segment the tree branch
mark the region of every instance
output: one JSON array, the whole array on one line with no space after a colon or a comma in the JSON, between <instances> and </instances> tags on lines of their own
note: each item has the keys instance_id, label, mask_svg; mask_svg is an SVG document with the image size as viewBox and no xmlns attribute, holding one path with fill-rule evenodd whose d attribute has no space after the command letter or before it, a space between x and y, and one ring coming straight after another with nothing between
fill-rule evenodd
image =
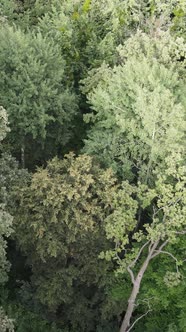
<instances>
[{"instance_id":1,"label":"tree branch","mask_svg":"<svg viewBox=\"0 0 186 332\"><path fill-rule=\"evenodd\" d=\"M151 311L153 310L151 309L149 309L146 313L137 318L131 326L127 331L127 332L131 331L135 324L141 319L145 316Z\"/></svg>"},{"instance_id":2,"label":"tree branch","mask_svg":"<svg viewBox=\"0 0 186 332\"><path fill-rule=\"evenodd\" d=\"M178 273L179 271L178 266L177 265L178 261L176 257L172 254L170 252L159 250L161 249L155 250L156 253L153 255L152 254L152 258L156 257L157 255L162 253L163 254L169 255L174 261L175 259L176 265L176 269Z\"/></svg>"},{"instance_id":3,"label":"tree branch","mask_svg":"<svg viewBox=\"0 0 186 332\"><path fill-rule=\"evenodd\" d=\"M183 235L186 234L186 230L182 230L184 231L175 231L175 234L179 235Z\"/></svg>"},{"instance_id":4,"label":"tree branch","mask_svg":"<svg viewBox=\"0 0 186 332\"><path fill-rule=\"evenodd\" d=\"M129 265L127 268L128 273L129 272L131 279L131 280L134 286L135 281L134 274Z\"/></svg>"},{"instance_id":5,"label":"tree branch","mask_svg":"<svg viewBox=\"0 0 186 332\"><path fill-rule=\"evenodd\" d=\"M127 266L127 271L129 272L131 279L131 280L134 286L135 280L134 274L131 268L132 267L134 267L142 252L145 247L149 244L150 240L146 242L140 249L136 257L132 263Z\"/></svg>"},{"instance_id":6,"label":"tree branch","mask_svg":"<svg viewBox=\"0 0 186 332\"><path fill-rule=\"evenodd\" d=\"M153 242L151 242L150 246L149 244L148 252L150 253L151 250L153 246Z\"/></svg>"},{"instance_id":7,"label":"tree branch","mask_svg":"<svg viewBox=\"0 0 186 332\"><path fill-rule=\"evenodd\" d=\"M168 241L167 239L166 241L162 243L162 245L158 248L160 249L155 250L156 253L152 255L151 260L153 258L162 252L162 249L167 245Z\"/></svg>"},{"instance_id":8,"label":"tree branch","mask_svg":"<svg viewBox=\"0 0 186 332\"><path fill-rule=\"evenodd\" d=\"M134 267L134 266L139 258L144 248L149 244L150 240L146 242L140 249L135 259L129 266L130 267Z\"/></svg>"},{"instance_id":9,"label":"tree branch","mask_svg":"<svg viewBox=\"0 0 186 332\"><path fill-rule=\"evenodd\" d=\"M137 318L127 331L127 332L131 331L134 326L139 320L145 316L151 311L153 310L151 309L149 301L151 299L145 299L140 301L143 302L147 303L148 307L148 311L144 314Z\"/></svg>"},{"instance_id":10,"label":"tree branch","mask_svg":"<svg viewBox=\"0 0 186 332\"><path fill-rule=\"evenodd\" d=\"M154 218L159 212L160 211L162 210L166 207L170 208L169 207L176 204L181 201L182 198L178 197L180 198L177 198L174 202L174 200L171 201L165 205L161 207L155 211L154 210L153 217Z\"/></svg>"}]
</instances>

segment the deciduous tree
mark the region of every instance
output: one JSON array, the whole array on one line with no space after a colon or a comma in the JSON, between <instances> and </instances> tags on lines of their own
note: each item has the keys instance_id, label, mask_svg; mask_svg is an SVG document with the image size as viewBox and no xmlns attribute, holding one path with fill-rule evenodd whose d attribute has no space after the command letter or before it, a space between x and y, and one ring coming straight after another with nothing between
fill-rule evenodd
<instances>
[{"instance_id":1,"label":"deciduous tree","mask_svg":"<svg viewBox=\"0 0 186 332\"><path fill-rule=\"evenodd\" d=\"M5 206L4 199L5 193L3 189L4 188L1 188L0 203L0 283L3 284L6 280L7 282L7 271L9 270L10 266L9 262L7 261L6 252L7 244L7 240L6 240L10 235L12 232L12 216L6 211ZM8 129L7 124L8 122L7 115L5 110L1 105L0 110L0 143L5 136Z\"/></svg>"},{"instance_id":2,"label":"deciduous tree","mask_svg":"<svg viewBox=\"0 0 186 332\"><path fill-rule=\"evenodd\" d=\"M102 256L108 259L113 259L119 263L118 273L129 272L133 286L123 322L121 326L121 332L130 331L138 320L131 322L131 318L136 306L136 301L141 285L142 280L151 260L166 254L179 266L178 261L169 249L169 245L177 245L177 236L184 236L186 228L185 191L186 180L184 163L185 159L184 151L185 141L185 103L179 93L185 83L182 76L184 69L181 63L176 69L176 63L180 54L178 45L171 43L161 49L161 43L156 35L155 40L142 34L138 41L135 36L128 40L121 53L122 57L122 64L112 69L104 65L98 71L85 81L85 87L89 92L88 97L93 110L92 114L87 114L86 119L92 123L92 127L89 132L84 151L96 155L104 165L111 165L120 177L130 180L130 184L123 183L124 192L131 192L131 201L128 210L122 208L127 196L122 200L117 198L118 193L110 203L113 208L112 201L116 204L113 213L106 218L106 231L108 239L112 239L115 245L115 250L108 251ZM178 268L175 273L167 273L167 278L177 280L181 279ZM152 39L152 46L148 44Z\"/></svg>"},{"instance_id":3,"label":"deciduous tree","mask_svg":"<svg viewBox=\"0 0 186 332\"><path fill-rule=\"evenodd\" d=\"M77 103L75 99L75 95L66 86L64 74L64 69L65 63L60 54L59 48L52 40L42 37L41 33L24 33L19 29L12 28L5 26L0 29L0 59L1 77L0 82L1 96L0 98L1 102L7 110L9 117L11 132L8 136L13 148L14 153L19 148L22 152L22 164L24 164L25 154L25 149L27 152L27 147L34 147L29 152L31 156L36 148L36 141L42 151L46 143L52 146L51 141L53 142L53 149L60 144L65 145L72 134L72 122L77 110Z\"/></svg>"},{"instance_id":4,"label":"deciduous tree","mask_svg":"<svg viewBox=\"0 0 186 332\"><path fill-rule=\"evenodd\" d=\"M113 239L115 244L115 249L102 254L102 256L109 260L114 258L118 263L119 267L118 272L122 273L127 270L130 275L132 284L132 291L128 301L128 306L120 330L122 332L130 331L137 321L149 312L151 309L131 324L131 319L136 305L136 301L144 275L152 259L156 259L162 255L168 255L175 266L175 272L167 271L165 277L167 283L177 283L181 282L182 277L178 267L183 264L185 257L179 260L172 254L169 245L177 246L178 236L184 236L186 232L186 172L183 160L180 155L176 155L175 158L167 158L167 167L163 174L161 172L157 174L157 179L153 189L149 189L146 185L138 185L136 191L142 208L149 207L149 216L144 222L143 229L133 233L132 238L134 242L131 250L129 251L131 239L126 232L128 225L128 221L129 211L125 212L121 210L121 203L106 220L106 227L107 237ZM133 213L133 220L130 224L135 225L136 219ZM124 251L125 252L124 259L119 255Z\"/></svg>"},{"instance_id":5,"label":"deciduous tree","mask_svg":"<svg viewBox=\"0 0 186 332\"><path fill-rule=\"evenodd\" d=\"M106 239L103 225L105 217L110 212L110 207L108 203L108 197L117 187L111 170L102 170L91 157L84 155L76 157L71 153L62 160L54 159L48 163L46 169L39 169L33 176L31 184L23 190L20 206L16 214L16 239L23 253L27 255L29 264L32 270L31 284L35 292L35 296L48 312L52 312L61 323L71 326L75 330L79 328L83 331L95 330L95 326L100 318L100 308L97 304L104 300L104 288L106 272L112 265L98 259L99 252L109 247L109 243ZM85 314L85 319L81 318Z\"/></svg>"},{"instance_id":6,"label":"deciduous tree","mask_svg":"<svg viewBox=\"0 0 186 332\"><path fill-rule=\"evenodd\" d=\"M87 153L97 155L98 159L107 166L112 166L117 173L124 178L128 179L133 177L144 183L153 181L153 171L157 165L163 165L165 157L169 155L172 150L178 150L184 138L184 128L185 124L184 120L185 106L180 97L180 89L185 83L180 74L176 72L176 54L181 54L181 50L184 49L184 42L181 49L170 44L165 49L160 47L166 42L163 34L163 43L152 39L152 45L150 46L151 39L147 36L138 34L139 39L133 37L126 42L126 46L120 54L123 58L123 64L119 65L112 69L104 65L94 74L84 81L85 86L84 88L88 93L88 98L93 112L86 115L85 120L93 124L88 133L88 137L85 141L85 146L83 150ZM171 58L173 61L171 65Z\"/></svg>"}]
</instances>

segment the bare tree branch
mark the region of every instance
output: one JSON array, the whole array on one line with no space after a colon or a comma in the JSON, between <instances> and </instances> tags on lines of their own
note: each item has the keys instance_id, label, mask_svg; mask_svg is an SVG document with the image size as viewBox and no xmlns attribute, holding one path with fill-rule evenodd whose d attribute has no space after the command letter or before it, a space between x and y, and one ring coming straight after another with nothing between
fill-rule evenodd
<instances>
[{"instance_id":1,"label":"bare tree branch","mask_svg":"<svg viewBox=\"0 0 186 332\"><path fill-rule=\"evenodd\" d=\"M186 234L186 230L182 230L184 231L175 231L175 234L179 235L183 235Z\"/></svg>"},{"instance_id":2,"label":"bare tree branch","mask_svg":"<svg viewBox=\"0 0 186 332\"><path fill-rule=\"evenodd\" d=\"M132 261L132 263L127 266L127 271L129 272L131 279L131 280L134 286L135 280L134 274L131 268L132 267L134 267L142 252L145 247L149 244L150 240L146 242L140 249L134 261Z\"/></svg>"},{"instance_id":3,"label":"bare tree branch","mask_svg":"<svg viewBox=\"0 0 186 332\"><path fill-rule=\"evenodd\" d=\"M136 266L135 265L141 254L145 247L149 244L150 240L146 242L140 249L135 259L129 266L130 267Z\"/></svg>"},{"instance_id":4,"label":"bare tree branch","mask_svg":"<svg viewBox=\"0 0 186 332\"><path fill-rule=\"evenodd\" d=\"M153 242L150 243L152 244L150 244L148 249L149 253L150 253L153 246Z\"/></svg>"},{"instance_id":5,"label":"bare tree branch","mask_svg":"<svg viewBox=\"0 0 186 332\"><path fill-rule=\"evenodd\" d=\"M127 268L128 273L129 272L131 279L131 280L134 286L135 281L134 274L129 265Z\"/></svg>"},{"instance_id":6,"label":"bare tree branch","mask_svg":"<svg viewBox=\"0 0 186 332\"><path fill-rule=\"evenodd\" d=\"M152 255L151 260L153 258L162 252L162 249L167 245L168 241L167 239L165 242L163 242L159 248L160 249L155 250L155 254Z\"/></svg>"},{"instance_id":7,"label":"bare tree branch","mask_svg":"<svg viewBox=\"0 0 186 332\"><path fill-rule=\"evenodd\" d=\"M151 309L149 309L146 313L137 318L131 326L127 331L127 332L131 331L135 324L141 319L145 316L151 311L153 310Z\"/></svg>"},{"instance_id":8,"label":"bare tree branch","mask_svg":"<svg viewBox=\"0 0 186 332\"><path fill-rule=\"evenodd\" d=\"M167 251L163 251L158 249L157 252L155 249L155 253L156 254L152 255L152 258L156 257L157 255L162 253L163 254L170 255L168 256L172 257L173 261L174 259L176 263L176 268L177 272L179 272L178 265L177 266L178 261L176 257L174 255Z\"/></svg>"},{"instance_id":9,"label":"bare tree branch","mask_svg":"<svg viewBox=\"0 0 186 332\"><path fill-rule=\"evenodd\" d=\"M142 304L144 303L147 304L149 309L150 309L150 305L149 300L151 300L155 298L154 296L153 296L149 298L139 299L138 298L136 305L135 303L135 307L137 307Z\"/></svg>"},{"instance_id":10,"label":"bare tree branch","mask_svg":"<svg viewBox=\"0 0 186 332\"><path fill-rule=\"evenodd\" d=\"M151 311L152 311L151 307L150 306L149 300L153 298L147 298L149 299L145 299L141 300L141 302L145 302L148 306L148 311L144 314L137 318L127 331L127 332L131 331L135 324L141 319L145 316Z\"/></svg>"},{"instance_id":11,"label":"bare tree branch","mask_svg":"<svg viewBox=\"0 0 186 332\"><path fill-rule=\"evenodd\" d=\"M149 244L150 240L146 242L140 249L134 261L132 261L132 263L128 265L127 270L129 272L131 279L131 280L134 286L135 280L134 274L131 268L132 267L134 267L142 252L145 247Z\"/></svg>"}]
</instances>

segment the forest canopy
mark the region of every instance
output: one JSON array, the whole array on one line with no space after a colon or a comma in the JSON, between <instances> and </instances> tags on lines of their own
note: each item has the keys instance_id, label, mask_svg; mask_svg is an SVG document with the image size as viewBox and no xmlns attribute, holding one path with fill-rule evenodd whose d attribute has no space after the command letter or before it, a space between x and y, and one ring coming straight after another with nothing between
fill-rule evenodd
<instances>
[{"instance_id":1,"label":"forest canopy","mask_svg":"<svg viewBox=\"0 0 186 332\"><path fill-rule=\"evenodd\" d=\"M186 331L186 202L186 134L186 4L185 0L36 0L1 0L0 7L0 332L182 332Z\"/></svg>"}]
</instances>

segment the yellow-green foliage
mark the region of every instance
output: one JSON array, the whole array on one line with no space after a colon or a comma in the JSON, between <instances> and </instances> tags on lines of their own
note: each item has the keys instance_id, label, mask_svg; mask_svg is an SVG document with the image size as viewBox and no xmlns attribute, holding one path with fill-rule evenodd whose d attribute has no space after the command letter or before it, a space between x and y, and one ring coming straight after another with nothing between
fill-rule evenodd
<instances>
[{"instance_id":1,"label":"yellow-green foliage","mask_svg":"<svg viewBox=\"0 0 186 332\"><path fill-rule=\"evenodd\" d=\"M15 217L16 231L16 238L22 251L29 256L29 263L32 267L32 284L36 290L35 296L51 311L56 312L60 306L59 316L64 309L66 312L65 319L72 321L77 326L81 326L82 331L89 331L91 324L96 324L96 319L91 323L91 316L99 315L99 312L91 309L98 302L98 293L103 297L102 290L98 291L99 282L104 283L104 277L110 263L98 259L99 253L109 247L109 243L106 239L104 229L105 216L109 214L112 209L112 199L117 188L111 169L102 170L90 156L84 155L76 157L71 153L62 160L56 158L49 162L45 169L38 169L33 176L30 186L26 187L20 194L20 205ZM88 312L89 317L86 322L80 317ZM84 291L79 292L79 288ZM74 313L71 317L72 310Z\"/></svg>"},{"instance_id":2,"label":"yellow-green foliage","mask_svg":"<svg viewBox=\"0 0 186 332\"><path fill-rule=\"evenodd\" d=\"M92 0L85 0L83 4L83 12L88 12L90 9L91 4Z\"/></svg>"}]
</instances>

